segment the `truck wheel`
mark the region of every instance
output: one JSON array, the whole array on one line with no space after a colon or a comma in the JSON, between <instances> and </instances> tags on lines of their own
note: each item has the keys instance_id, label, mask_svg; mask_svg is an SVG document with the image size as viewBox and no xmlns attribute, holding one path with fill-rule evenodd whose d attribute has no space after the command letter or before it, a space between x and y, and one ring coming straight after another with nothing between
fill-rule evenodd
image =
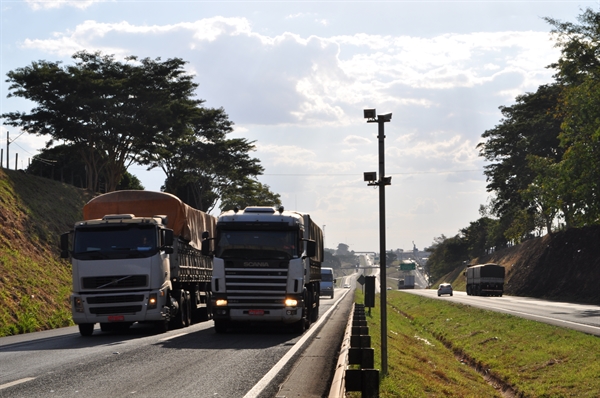
<instances>
[{"instance_id":1,"label":"truck wheel","mask_svg":"<svg viewBox=\"0 0 600 398\"><path fill-rule=\"evenodd\" d=\"M292 324L293 325L292 328L293 332L300 334L304 333L308 328L306 319L303 318L298 321Z\"/></svg>"},{"instance_id":2,"label":"truck wheel","mask_svg":"<svg viewBox=\"0 0 600 398\"><path fill-rule=\"evenodd\" d=\"M165 320L161 320L163 321L158 321L154 323L154 329L156 333L161 334L167 332L169 328L169 322Z\"/></svg>"},{"instance_id":3,"label":"truck wheel","mask_svg":"<svg viewBox=\"0 0 600 398\"><path fill-rule=\"evenodd\" d=\"M192 324L191 313L191 296L189 291L184 291L185 303L185 314L184 312L185 320L185 327L189 326Z\"/></svg>"},{"instance_id":4,"label":"truck wheel","mask_svg":"<svg viewBox=\"0 0 600 398\"><path fill-rule=\"evenodd\" d=\"M178 306L178 310L174 317L171 320L170 328L174 329L178 329L184 327L185 327L186 314L185 305L186 305L185 300L185 294L183 290L178 290L173 292L173 297L177 302Z\"/></svg>"},{"instance_id":5,"label":"truck wheel","mask_svg":"<svg viewBox=\"0 0 600 398\"><path fill-rule=\"evenodd\" d=\"M88 337L86 336L91 336L93 333L94 327L94 323L84 323L78 325L81 336Z\"/></svg>"},{"instance_id":6,"label":"truck wheel","mask_svg":"<svg viewBox=\"0 0 600 398\"><path fill-rule=\"evenodd\" d=\"M214 322L215 332L221 334L226 333L228 326L227 322L225 321L219 321L215 320Z\"/></svg>"}]
</instances>

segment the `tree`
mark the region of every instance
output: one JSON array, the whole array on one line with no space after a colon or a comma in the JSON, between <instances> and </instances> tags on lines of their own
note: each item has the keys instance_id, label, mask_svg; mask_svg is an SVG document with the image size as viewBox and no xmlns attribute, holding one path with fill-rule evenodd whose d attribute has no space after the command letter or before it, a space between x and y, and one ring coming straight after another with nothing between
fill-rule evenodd
<instances>
[{"instance_id":1,"label":"tree","mask_svg":"<svg viewBox=\"0 0 600 398\"><path fill-rule=\"evenodd\" d=\"M517 97L515 105L499 107L504 117L495 128L485 131L481 136L486 140L478 144L480 155L491 163L485 166L484 172L488 180L487 191L496 194L491 204L492 213L500 218L511 218L523 210L536 210L535 206L530 197L521 195L537 176L528 160L528 156L536 156L558 162L565 151L560 147L559 136L562 119L557 110L563 87L557 84L540 86L535 93L528 93Z\"/></svg>"},{"instance_id":2,"label":"tree","mask_svg":"<svg viewBox=\"0 0 600 398\"><path fill-rule=\"evenodd\" d=\"M31 164L27 167L27 173L71 184L80 188L86 188L86 178L85 165L79 157L73 155L74 151L73 148L67 145L60 145L41 150L39 154L33 157ZM126 171L123 175L116 189L119 190L131 189L138 190L143 190L144 188L139 179L135 176ZM100 175L98 181L100 187L105 184L104 176Z\"/></svg>"},{"instance_id":3,"label":"tree","mask_svg":"<svg viewBox=\"0 0 600 398\"><path fill-rule=\"evenodd\" d=\"M555 47L561 48L561 56L558 61L548 66L557 70L555 77L559 83L570 85L579 85L589 77L593 77L598 78L600 74L600 12L595 12L592 8L587 8L582 14L577 17L579 24L569 22L565 22L549 17L544 18L548 23L554 27L551 31L555 39Z\"/></svg>"},{"instance_id":4,"label":"tree","mask_svg":"<svg viewBox=\"0 0 600 398\"><path fill-rule=\"evenodd\" d=\"M427 248L426 251L430 252L427 263L432 280L436 280L457 268L456 267L464 265L469 258L468 251L468 243L458 235L449 238L442 235L435 239L431 247Z\"/></svg>"},{"instance_id":5,"label":"tree","mask_svg":"<svg viewBox=\"0 0 600 398\"><path fill-rule=\"evenodd\" d=\"M55 141L63 141L79 153L86 167L88 189L95 192L98 188L100 174L104 174L108 191L114 190L128 167L141 151L149 151L164 142L183 139L188 132L190 115L203 101L191 99L197 84L193 83L190 75L184 74L183 66L185 62L178 58L165 61L127 57L125 63L115 61L114 56L82 51L74 55L75 65L63 67L57 62L40 61L8 73L9 97L20 97L28 99L38 104L30 113L13 112L2 115L8 124L33 134L51 137L48 147Z\"/></svg>"},{"instance_id":6,"label":"tree","mask_svg":"<svg viewBox=\"0 0 600 398\"><path fill-rule=\"evenodd\" d=\"M249 154L254 148L254 143L241 138L233 139L225 139L226 129L222 129L221 133L211 137L211 142L196 136L196 141L164 147L170 155L152 161L151 167L160 166L167 175L164 188L165 191L176 195L190 205L206 212L211 211L222 196L228 201L228 195L233 194L241 189L245 189L244 184L254 184L255 178L264 171L257 158L252 158Z\"/></svg>"},{"instance_id":7,"label":"tree","mask_svg":"<svg viewBox=\"0 0 600 398\"><path fill-rule=\"evenodd\" d=\"M226 188L223 192L221 199L220 209L223 211L234 209L236 207L240 209L250 206L272 206L277 207L281 206L281 202L280 195L275 193L271 192L269 186L261 183L251 178L247 177L241 181L241 184L232 185Z\"/></svg>"},{"instance_id":8,"label":"tree","mask_svg":"<svg viewBox=\"0 0 600 398\"><path fill-rule=\"evenodd\" d=\"M578 18L579 24L546 18L547 22L554 26L552 32L556 38L556 45L561 51L560 60L549 66L557 70L556 78L566 86L561 103L561 110L564 116L560 138L560 142L565 152L562 160L559 165L561 196L564 216L567 226L583 226L600 222L600 69L600 13L588 8Z\"/></svg>"}]
</instances>

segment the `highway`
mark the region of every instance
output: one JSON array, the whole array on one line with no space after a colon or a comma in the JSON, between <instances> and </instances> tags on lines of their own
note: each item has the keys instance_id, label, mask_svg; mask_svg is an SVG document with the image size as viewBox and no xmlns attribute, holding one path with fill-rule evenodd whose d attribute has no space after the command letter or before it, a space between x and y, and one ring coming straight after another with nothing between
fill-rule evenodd
<instances>
[{"instance_id":1,"label":"highway","mask_svg":"<svg viewBox=\"0 0 600 398\"><path fill-rule=\"evenodd\" d=\"M77 327L73 327L0 338L0 397L117 397L128 396L151 397L273 397L284 383L305 349L309 348L313 340L322 338L333 323L329 314L336 312L333 308L351 290L338 288L334 299L321 298L320 320L302 335L280 328L260 326L246 327L224 334L215 334L212 320L158 335L149 327L135 324L123 334L102 333L98 328L91 337L81 337ZM332 344L320 350L319 355L330 361L337 359L338 345ZM318 369L318 359L312 358L314 371L323 379L331 369ZM347 323L347 316L340 321L343 326ZM343 335L343 331L335 331L336 336Z\"/></svg>"},{"instance_id":2,"label":"highway","mask_svg":"<svg viewBox=\"0 0 600 398\"><path fill-rule=\"evenodd\" d=\"M510 314L524 318L580 331L586 333L600 336L600 306L595 305L577 304L551 301L533 298L512 296L505 295L501 297L490 297L468 296L464 291L454 291L453 296L444 296L438 297L436 289L415 289L413 290L401 290L405 292L467 305L485 309Z\"/></svg>"}]
</instances>

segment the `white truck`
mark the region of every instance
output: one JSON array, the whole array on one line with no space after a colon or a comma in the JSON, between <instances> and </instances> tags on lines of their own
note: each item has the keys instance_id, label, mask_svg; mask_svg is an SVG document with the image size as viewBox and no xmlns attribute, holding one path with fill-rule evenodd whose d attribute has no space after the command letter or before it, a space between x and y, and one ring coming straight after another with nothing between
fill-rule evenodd
<instances>
[{"instance_id":1,"label":"white truck","mask_svg":"<svg viewBox=\"0 0 600 398\"><path fill-rule=\"evenodd\" d=\"M398 289L414 289L415 285L415 276L411 274L405 274L404 279L400 279L398 283Z\"/></svg>"},{"instance_id":2,"label":"white truck","mask_svg":"<svg viewBox=\"0 0 600 398\"><path fill-rule=\"evenodd\" d=\"M310 324L318 319L321 272L321 264L323 260L323 232L312 220L310 215L294 211L286 211L281 207L277 208L260 206L224 212L217 218L216 235L204 234L203 252L214 256L212 283L213 317L216 333L223 333L236 322L276 322L290 325L299 332L303 332ZM214 251L210 253L208 239L214 240Z\"/></svg>"},{"instance_id":3,"label":"white truck","mask_svg":"<svg viewBox=\"0 0 600 398\"><path fill-rule=\"evenodd\" d=\"M83 208L83 221L77 222L72 231L61 235L61 258L71 257L73 289L71 299L73 320L78 326L82 336L92 335L95 323L100 323L101 331L110 331L126 329L135 322L152 322L159 332L186 326L210 318L210 279L212 275L212 259L201 254L202 236L203 231L215 231L216 218L188 206L175 196L168 193L130 190L107 193L93 198Z\"/></svg>"}]
</instances>

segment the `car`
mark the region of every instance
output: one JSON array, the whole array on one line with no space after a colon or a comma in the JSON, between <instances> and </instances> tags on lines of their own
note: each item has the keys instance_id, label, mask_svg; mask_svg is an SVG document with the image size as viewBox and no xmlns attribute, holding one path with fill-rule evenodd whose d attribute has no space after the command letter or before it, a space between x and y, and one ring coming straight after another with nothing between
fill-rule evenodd
<instances>
[{"instance_id":1,"label":"car","mask_svg":"<svg viewBox=\"0 0 600 398\"><path fill-rule=\"evenodd\" d=\"M439 298L442 294L448 294L451 296L453 296L453 289L450 283L441 283L438 288L437 294Z\"/></svg>"},{"instance_id":2,"label":"car","mask_svg":"<svg viewBox=\"0 0 600 398\"><path fill-rule=\"evenodd\" d=\"M387 287L387 290L392 290L392 287Z\"/></svg>"},{"instance_id":3,"label":"car","mask_svg":"<svg viewBox=\"0 0 600 398\"><path fill-rule=\"evenodd\" d=\"M348 285L347 283L343 285L343 288L345 288L349 289L351 287L349 283Z\"/></svg>"}]
</instances>

